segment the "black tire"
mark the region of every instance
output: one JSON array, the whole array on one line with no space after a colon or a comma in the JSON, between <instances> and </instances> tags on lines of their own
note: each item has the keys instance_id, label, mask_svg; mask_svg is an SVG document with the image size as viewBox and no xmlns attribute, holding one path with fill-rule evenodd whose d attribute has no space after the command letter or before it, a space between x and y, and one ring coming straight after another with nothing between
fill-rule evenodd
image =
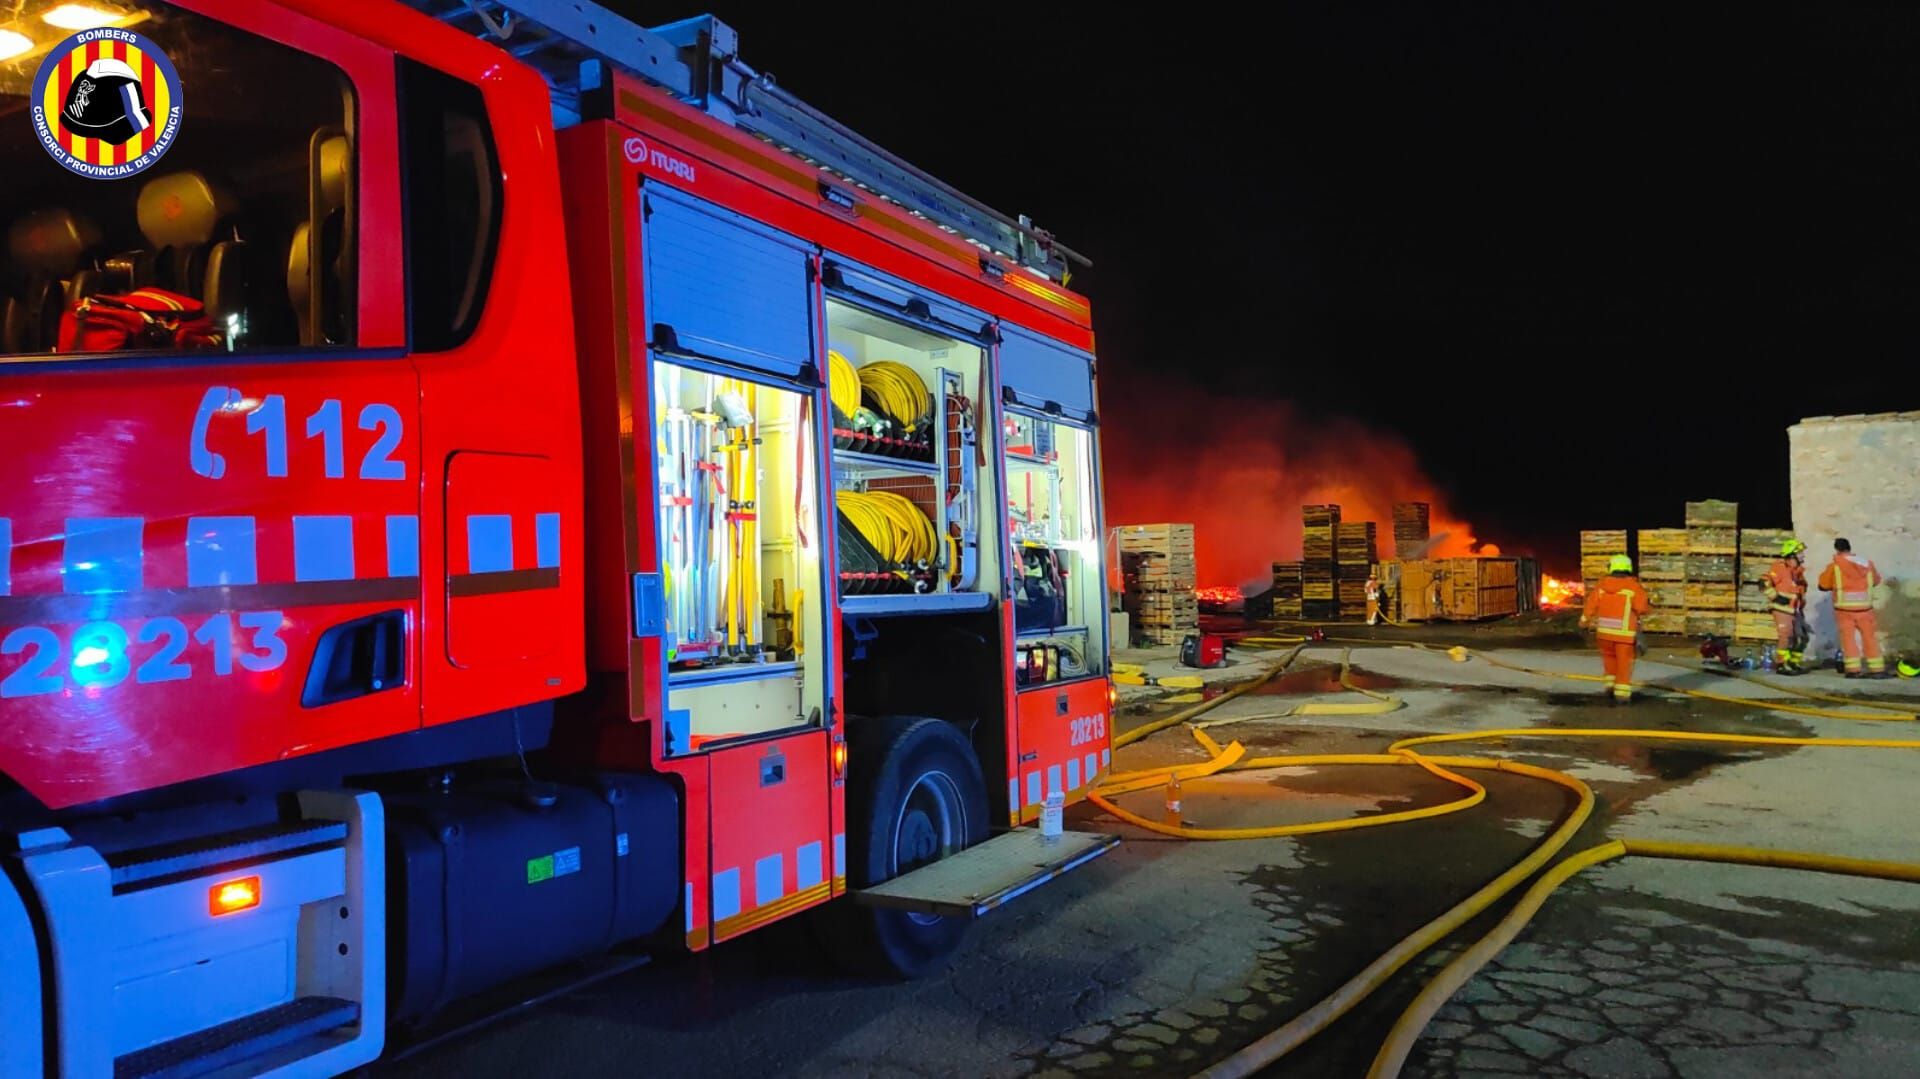
<instances>
[{"instance_id":1,"label":"black tire","mask_svg":"<svg viewBox=\"0 0 1920 1079\"><path fill-rule=\"evenodd\" d=\"M946 721L918 717L878 717L855 721L847 788L849 884L855 888L875 885L988 838L987 800L981 766L964 733ZM904 978L917 977L950 955L964 937L968 921L871 908L843 900L820 911L823 940L836 962L858 973Z\"/></svg>"}]
</instances>

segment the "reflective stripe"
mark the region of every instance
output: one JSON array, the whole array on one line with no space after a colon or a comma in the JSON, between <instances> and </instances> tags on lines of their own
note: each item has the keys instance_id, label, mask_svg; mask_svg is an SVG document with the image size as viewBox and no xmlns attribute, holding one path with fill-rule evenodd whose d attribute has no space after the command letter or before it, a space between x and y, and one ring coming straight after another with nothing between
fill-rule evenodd
<instances>
[{"instance_id":1,"label":"reflective stripe","mask_svg":"<svg viewBox=\"0 0 1920 1079\"><path fill-rule=\"evenodd\" d=\"M825 879L823 871L823 844L816 840L798 848L796 855L796 883L798 888L804 890L819 884Z\"/></svg>"},{"instance_id":2,"label":"reflective stripe","mask_svg":"<svg viewBox=\"0 0 1920 1079\"><path fill-rule=\"evenodd\" d=\"M468 541L468 572L473 574L510 571L514 568L511 516L506 514L474 514L468 516L466 524Z\"/></svg>"},{"instance_id":3,"label":"reflective stripe","mask_svg":"<svg viewBox=\"0 0 1920 1079\"><path fill-rule=\"evenodd\" d=\"M120 517L116 518L66 518L61 571L64 594L90 594L140 591L144 586L144 517Z\"/></svg>"},{"instance_id":4,"label":"reflective stripe","mask_svg":"<svg viewBox=\"0 0 1920 1079\"><path fill-rule=\"evenodd\" d=\"M419 526L417 515L387 515L386 523L388 576L396 577L410 577L419 575Z\"/></svg>"},{"instance_id":5,"label":"reflective stripe","mask_svg":"<svg viewBox=\"0 0 1920 1079\"><path fill-rule=\"evenodd\" d=\"M354 517L342 515L296 516L292 518L294 537L295 580L303 582L351 580L355 578L354 537Z\"/></svg>"},{"instance_id":6,"label":"reflective stripe","mask_svg":"<svg viewBox=\"0 0 1920 1079\"><path fill-rule=\"evenodd\" d=\"M186 554L189 587L257 584L256 523L252 516L227 517L189 517Z\"/></svg>"},{"instance_id":7,"label":"reflective stripe","mask_svg":"<svg viewBox=\"0 0 1920 1079\"><path fill-rule=\"evenodd\" d=\"M1871 590L1878 584L1877 574L1870 565L1862 565L1856 560L1837 555L1830 567L1833 576L1834 606L1836 610L1868 610L1872 608ZM1850 590L1846 588L1844 569L1849 564L1861 570L1865 577L1865 590Z\"/></svg>"},{"instance_id":8,"label":"reflective stripe","mask_svg":"<svg viewBox=\"0 0 1920 1079\"><path fill-rule=\"evenodd\" d=\"M783 893L784 856L780 853L775 853L757 860L754 866L755 906L763 906L780 899Z\"/></svg>"},{"instance_id":9,"label":"reflective stripe","mask_svg":"<svg viewBox=\"0 0 1920 1079\"><path fill-rule=\"evenodd\" d=\"M1618 616L1600 616L1595 619L1598 636L1615 639L1632 639L1638 634L1631 601L1637 593L1632 588L1624 588L1616 592L1604 593L1602 598L1618 597L1622 604L1622 610Z\"/></svg>"},{"instance_id":10,"label":"reflective stripe","mask_svg":"<svg viewBox=\"0 0 1920 1079\"><path fill-rule=\"evenodd\" d=\"M711 901L714 920L718 921L734 916L740 912L740 872L738 868L730 868L713 875Z\"/></svg>"},{"instance_id":11,"label":"reflective stripe","mask_svg":"<svg viewBox=\"0 0 1920 1079\"><path fill-rule=\"evenodd\" d=\"M560 538L561 518L559 513L540 513L535 515L536 539L536 568L558 568L560 564Z\"/></svg>"}]
</instances>

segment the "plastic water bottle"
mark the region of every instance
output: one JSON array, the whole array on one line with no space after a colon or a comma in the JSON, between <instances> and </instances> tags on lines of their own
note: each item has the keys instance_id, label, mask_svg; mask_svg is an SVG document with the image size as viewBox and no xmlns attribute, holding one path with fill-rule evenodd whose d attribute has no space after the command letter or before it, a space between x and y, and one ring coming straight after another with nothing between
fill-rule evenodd
<instances>
[{"instance_id":1,"label":"plastic water bottle","mask_svg":"<svg viewBox=\"0 0 1920 1079\"><path fill-rule=\"evenodd\" d=\"M1763 671L1770 672L1776 671L1776 650L1774 645L1766 645L1763 650L1761 663Z\"/></svg>"},{"instance_id":2,"label":"plastic water bottle","mask_svg":"<svg viewBox=\"0 0 1920 1079\"><path fill-rule=\"evenodd\" d=\"M1744 652L1742 664L1743 669L1751 671L1756 667L1753 649L1749 646Z\"/></svg>"},{"instance_id":3,"label":"plastic water bottle","mask_svg":"<svg viewBox=\"0 0 1920 1079\"><path fill-rule=\"evenodd\" d=\"M1183 802L1181 782L1177 775L1170 776L1165 793L1165 800L1162 823L1176 828L1183 826Z\"/></svg>"},{"instance_id":4,"label":"plastic water bottle","mask_svg":"<svg viewBox=\"0 0 1920 1079\"><path fill-rule=\"evenodd\" d=\"M1050 840L1058 840L1063 833L1064 794L1057 790L1048 794L1043 802L1040 817L1041 832L1043 839Z\"/></svg>"}]
</instances>

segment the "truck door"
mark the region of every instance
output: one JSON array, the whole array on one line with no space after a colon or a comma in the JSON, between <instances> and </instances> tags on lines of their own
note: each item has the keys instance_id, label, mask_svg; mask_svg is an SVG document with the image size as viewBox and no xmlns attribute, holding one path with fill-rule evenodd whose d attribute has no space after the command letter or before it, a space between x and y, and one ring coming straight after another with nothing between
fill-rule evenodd
<instances>
[{"instance_id":1,"label":"truck door","mask_svg":"<svg viewBox=\"0 0 1920 1079\"><path fill-rule=\"evenodd\" d=\"M828 898L840 869L840 846L831 833L830 702L837 694L830 642L824 638L828 556L821 525L821 403L816 370L818 316L812 250L785 235L664 186L649 184L643 191L648 346L665 673L663 752L668 759L708 758L708 849L687 851L689 871L689 901L710 916L711 940L727 939Z\"/></svg>"},{"instance_id":2,"label":"truck door","mask_svg":"<svg viewBox=\"0 0 1920 1079\"><path fill-rule=\"evenodd\" d=\"M54 807L242 768L408 730L419 723L419 697L395 639L393 677L371 678L315 660L355 654L357 637L418 619L420 477L417 375L406 356L398 226L393 55L332 26L267 4L219 5L220 19L194 12L201 4L146 3L83 42L53 31L55 5L36 0L12 9L37 46L0 84L0 115L26 133L35 66L45 75L35 111L94 69L138 73L152 123L121 143L76 134L0 140L0 442L7 448L0 493L0 769Z\"/></svg>"},{"instance_id":3,"label":"truck door","mask_svg":"<svg viewBox=\"0 0 1920 1079\"><path fill-rule=\"evenodd\" d=\"M1045 797L1059 792L1069 802L1079 800L1110 762L1110 703L1107 680L1107 608L1090 356L1014 327L1005 326L999 356L1004 402L1001 421L1006 471L1009 599L1018 720L1016 770L1009 779L1010 819L1017 823L1035 820Z\"/></svg>"}]
</instances>

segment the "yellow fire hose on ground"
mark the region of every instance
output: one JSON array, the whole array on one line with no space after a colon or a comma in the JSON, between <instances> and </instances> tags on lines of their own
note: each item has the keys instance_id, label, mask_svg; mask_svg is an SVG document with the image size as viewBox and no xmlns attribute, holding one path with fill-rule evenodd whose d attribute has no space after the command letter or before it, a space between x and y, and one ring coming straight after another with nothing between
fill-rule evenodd
<instances>
[{"instance_id":1,"label":"yellow fire hose on ground","mask_svg":"<svg viewBox=\"0 0 1920 1079\"><path fill-rule=\"evenodd\" d=\"M1920 740L1790 737L1631 729L1507 729L1411 737L1391 744L1385 754L1333 754L1247 758L1240 742L1223 747L1192 721L1208 711L1267 682L1298 657L1305 643L1268 637L1247 643L1298 643L1297 647L1257 678L1225 694L1130 731L1114 740L1115 749L1184 722L1210 756L1206 762L1109 774L1088 799L1122 821L1156 833L1197 840L1270 838L1341 831L1436 817L1470 808L1485 799L1485 787L1453 770L1498 770L1552 782L1576 793L1576 807L1520 862L1391 948L1325 998L1281 1027L1200 1074L1209 1079L1248 1076L1266 1067L1322 1031L1388 981L1393 974L1513 891L1556 856L1591 815L1595 796L1586 784L1565 772L1501 759L1423 756L1415 746L1515 738L1607 739L1626 738L1762 745L1920 749ZM1439 805L1362 818L1267 827L1206 830L1153 821L1120 808L1110 798L1179 780L1238 770L1344 765L1416 766L1469 792L1464 797ZM1791 868L1920 882L1920 865L1741 847L1625 839L1612 841L1571 856L1540 878L1498 926L1441 972L1399 1019L1375 1060L1369 1077L1396 1077L1424 1027L1446 1001L1517 936L1555 888L1586 867L1629 854ZM1351 685L1350 652L1341 659L1341 685L1378 699L1354 707L1385 712L1402 706L1399 700ZM1598 682L1595 676L1531 669L1480 655L1489 664L1546 676ZM1844 719L1904 718L1784 706L1780 709ZM1688 696L1772 709L1772 703L1673 688ZM1334 707L1327 702L1310 702L1280 715L1316 715L1313 706ZM1454 649L1455 658L1465 661L1466 649Z\"/></svg>"},{"instance_id":2,"label":"yellow fire hose on ground","mask_svg":"<svg viewBox=\"0 0 1920 1079\"><path fill-rule=\"evenodd\" d=\"M1553 891L1584 869L1628 855L1685 860L1709 861L1860 876L1920 883L1920 865L1757 848L1668 842L1627 838L1612 840L1569 856L1540 878L1493 929L1445 967L1421 992L1396 1022L1369 1068L1368 1077L1398 1076L1420 1034L1445 1003L1519 935Z\"/></svg>"}]
</instances>

